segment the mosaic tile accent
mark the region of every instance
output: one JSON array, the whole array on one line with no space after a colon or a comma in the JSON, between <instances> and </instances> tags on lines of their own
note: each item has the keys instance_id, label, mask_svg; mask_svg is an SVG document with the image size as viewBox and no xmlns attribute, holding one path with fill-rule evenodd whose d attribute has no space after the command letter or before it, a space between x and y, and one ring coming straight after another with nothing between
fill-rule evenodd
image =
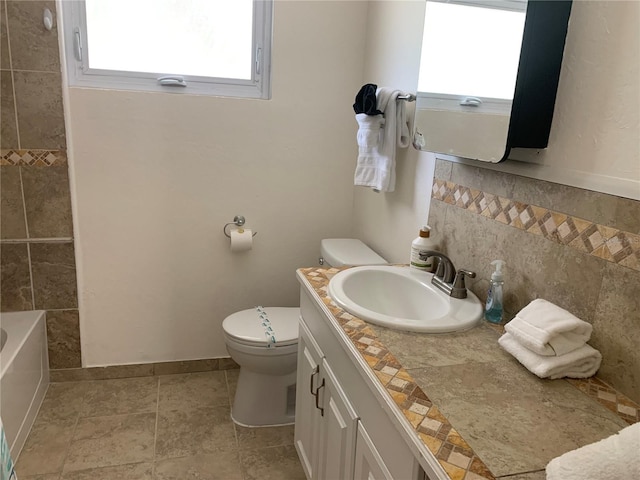
<instances>
[{"instance_id":1,"label":"mosaic tile accent","mask_svg":"<svg viewBox=\"0 0 640 480\"><path fill-rule=\"evenodd\" d=\"M640 421L640 406L625 396L618 392L612 387L603 381L596 377L585 379L565 379L570 383L581 391L594 399L628 423L632 424Z\"/></svg>"},{"instance_id":2,"label":"mosaic tile accent","mask_svg":"<svg viewBox=\"0 0 640 480\"><path fill-rule=\"evenodd\" d=\"M49 150L31 149L27 150L7 149L9 150L2 149L0 152L0 165L7 166L28 166L49 167L62 166L67 164L67 158L66 151L62 150Z\"/></svg>"},{"instance_id":3,"label":"mosaic tile accent","mask_svg":"<svg viewBox=\"0 0 640 480\"><path fill-rule=\"evenodd\" d=\"M424 392L391 352L379 340L376 334L367 323L343 310L332 301L328 294L328 284L331 277L345 268L323 268L312 267L299 269L310 285L341 326L361 355L428 449L437 459L451 479L470 480L496 479L487 467ZM640 406L616 391L610 386L596 377L586 379L564 379L581 391L590 396L630 424L640 421ZM503 326L496 326L497 331L503 331ZM463 192L458 199L465 202Z\"/></svg>"},{"instance_id":4,"label":"mosaic tile accent","mask_svg":"<svg viewBox=\"0 0 640 480\"><path fill-rule=\"evenodd\" d=\"M375 333L366 322L341 309L329 298L327 289L330 278L342 269L334 268L325 269L312 267L300 269L312 287L336 319L366 362L372 369L379 380L428 449L436 457L443 468L452 479L487 479L491 480L495 478L485 465L424 392L391 352L378 339Z\"/></svg>"},{"instance_id":5,"label":"mosaic tile accent","mask_svg":"<svg viewBox=\"0 0 640 480\"><path fill-rule=\"evenodd\" d=\"M527 204L439 179L434 179L432 190L432 198L483 216L513 227L545 238L556 243L576 249L582 252L631 269L640 271L640 235L597 224L588 220L575 217L537 206Z\"/></svg>"}]
</instances>

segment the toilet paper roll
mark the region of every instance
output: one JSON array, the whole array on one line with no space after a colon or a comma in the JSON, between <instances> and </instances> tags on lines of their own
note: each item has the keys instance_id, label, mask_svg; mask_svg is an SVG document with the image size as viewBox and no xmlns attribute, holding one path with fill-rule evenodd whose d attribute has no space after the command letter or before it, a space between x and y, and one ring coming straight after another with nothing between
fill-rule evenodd
<instances>
[{"instance_id":1,"label":"toilet paper roll","mask_svg":"<svg viewBox=\"0 0 640 480\"><path fill-rule=\"evenodd\" d=\"M231 240L230 245L231 252L237 253L238 252L242 252L250 250L252 248L252 244L253 238L251 229L233 229L230 233Z\"/></svg>"}]
</instances>

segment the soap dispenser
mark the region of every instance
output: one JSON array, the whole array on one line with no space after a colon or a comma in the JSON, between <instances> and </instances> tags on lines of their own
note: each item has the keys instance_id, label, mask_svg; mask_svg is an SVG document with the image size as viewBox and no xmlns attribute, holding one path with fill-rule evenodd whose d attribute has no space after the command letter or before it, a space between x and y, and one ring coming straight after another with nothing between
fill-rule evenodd
<instances>
[{"instance_id":1,"label":"soap dispenser","mask_svg":"<svg viewBox=\"0 0 640 480\"><path fill-rule=\"evenodd\" d=\"M492 274L486 302L485 315L486 320L492 323L498 324L502 322L503 318L503 294L504 278L502 270L505 263L503 260L495 260L490 263L495 266L495 270Z\"/></svg>"},{"instance_id":2,"label":"soap dispenser","mask_svg":"<svg viewBox=\"0 0 640 480\"><path fill-rule=\"evenodd\" d=\"M416 269L431 272L433 264L433 257L424 258L420 256L420 252L437 249L437 243L430 237L431 229L429 226L423 226L420 230L418 236L413 241L411 245L410 262L410 267Z\"/></svg>"}]
</instances>

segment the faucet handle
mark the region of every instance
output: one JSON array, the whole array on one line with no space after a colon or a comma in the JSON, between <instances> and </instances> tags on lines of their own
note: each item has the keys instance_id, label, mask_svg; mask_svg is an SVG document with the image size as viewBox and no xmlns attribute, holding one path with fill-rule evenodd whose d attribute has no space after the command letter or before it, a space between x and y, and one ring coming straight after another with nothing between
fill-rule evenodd
<instances>
[{"instance_id":1,"label":"faucet handle","mask_svg":"<svg viewBox=\"0 0 640 480\"><path fill-rule=\"evenodd\" d=\"M463 269L459 269L456 274L453 285L451 296L455 298L467 298L467 291L465 283L465 276L472 278L476 278L476 273L472 271Z\"/></svg>"}]
</instances>

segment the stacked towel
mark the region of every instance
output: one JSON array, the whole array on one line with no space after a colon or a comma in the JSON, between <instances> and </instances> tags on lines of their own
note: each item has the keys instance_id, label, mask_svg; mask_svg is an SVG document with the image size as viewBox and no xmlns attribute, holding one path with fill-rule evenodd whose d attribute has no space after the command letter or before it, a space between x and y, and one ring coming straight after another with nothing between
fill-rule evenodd
<instances>
[{"instance_id":1,"label":"stacked towel","mask_svg":"<svg viewBox=\"0 0 640 480\"><path fill-rule=\"evenodd\" d=\"M566 377L575 378L587 378L593 376L597 371L600 365L602 357L599 351L586 344L579 348L561 356L542 356L535 353L525 347L521 344L509 333L505 333L499 340L499 344L530 371L541 378L547 378L554 379Z\"/></svg>"},{"instance_id":2,"label":"stacked towel","mask_svg":"<svg viewBox=\"0 0 640 480\"><path fill-rule=\"evenodd\" d=\"M591 325L579 319L567 311L543 299L536 299L519 312L513 320L505 325L506 332L499 340L499 344L528 369L539 377L555 379L564 377L579 378L587 378L593 376L600 366L602 358L600 352L586 344L590 337L592 330Z\"/></svg>"},{"instance_id":3,"label":"stacked towel","mask_svg":"<svg viewBox=\"0 0 640 480\"><path fill-rule=\"evenodd\" d=\"M376 95L377 103L377 108L383 112L385 118L376 120L376 116L368 115L372 118L366 118L367 114L356 114L356 118L360 126L358 136L359 154L354 179L354 185L372 187L374 191L393 192L395 188L395 163L396 147L407 148L410 142L410 136L404 101L398 102L397 97L405 94L401 91L387 88L379 88ZM382 133L376 137L373 129L376 124L381 127Z\"/></svg>"},{"instance_id":4,"label":"stacked towel","mask_svg":"<svg viewBox=\"0 0 640 480\"><path fill-rule=\"evenodd\" d=\"M579 319L569 312L543 299L536 299L520 311L513 320L505 325L505 330L512 335L527 348L540 355L547 356L562 355L583 346L589 339L592 332L592 325Z\"/></svg>"},{"instance_id":5,"label":"stacked towel","mask_svg":"<svg viewBox=\"0 0 640 480\"><path fill-rule=\"evenodd\" d=\"M597 442L566 453L552 460L546 467L546 480L623 480L640 478L640 423L636 423L607 438Z\"/></svg>"}]
</instances>

